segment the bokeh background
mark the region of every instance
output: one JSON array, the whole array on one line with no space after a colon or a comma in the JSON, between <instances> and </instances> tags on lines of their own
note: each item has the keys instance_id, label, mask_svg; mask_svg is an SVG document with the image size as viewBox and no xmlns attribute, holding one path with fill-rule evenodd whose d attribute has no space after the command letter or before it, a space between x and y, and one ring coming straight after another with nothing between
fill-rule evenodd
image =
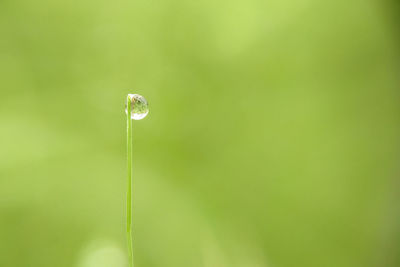
<instances>
[{"instance_id":1,"label":"bokeh background","mask_svg":"<svg viewBox=\"0 0 400 267\"><path fill-rule=\"evenodd\" d=\"M331 1L305 0L207 0L193 1L171 0L97 0L0 0L0 267L126 267L125 213L126 167L126 128L124 106L127 93L140 93L151 103L148 118L134 123L134 217L135 261L137 267L339 267L400 267L400 204L399 157L400 148L399 3L394 0L345 0Z\"/></svg>"}]
</instances>

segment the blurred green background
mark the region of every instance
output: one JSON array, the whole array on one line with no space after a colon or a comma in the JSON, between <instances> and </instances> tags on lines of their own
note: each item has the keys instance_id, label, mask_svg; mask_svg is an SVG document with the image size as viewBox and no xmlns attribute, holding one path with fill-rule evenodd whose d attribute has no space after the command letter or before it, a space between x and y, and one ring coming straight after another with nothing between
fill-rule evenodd
<instances>
[{"instance_id":1,"label":"blurred green background","mask_svg":"<svg viewBox=\"0 0 400 267\"><path fill-rule=\"evenodd\" d=\"M296 0L202 0L198 1L158 0L117 1L65 0L0 0L0 267L126 267L125 213L126 167L124 103L127 93L140 93L150 102L150 112L147 118L134 124L134 217L135 261L137 267L293 267L389 267L400 266L400 201L399 162L400 143L399 14L397 1L368 0L340 1Z\"/></svg>"}]
</instances>

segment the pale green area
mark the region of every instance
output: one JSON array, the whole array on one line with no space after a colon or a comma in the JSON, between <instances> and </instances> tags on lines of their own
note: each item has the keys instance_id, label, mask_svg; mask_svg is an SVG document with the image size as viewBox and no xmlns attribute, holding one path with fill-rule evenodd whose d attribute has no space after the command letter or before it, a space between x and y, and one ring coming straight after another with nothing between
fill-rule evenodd
<instances>
[{"instance_id":1,"label":"pale green area","mask_svg":"<svg viewBox=\"0 0 400 267\"><path fill-rule=\"evenodd\" d=\"M98 0L0 0L0 267L125 267L127 254L125 232L126 152L125 98L128 93L139 93L149 101L150 113L144 120L134 122L134 212L135 260L138 267L400 267L399 157L400 147L399 42L393 2L378 0L331 1L309 0L211 0L189 1L165 0L112 1Z\"/></svg>"}]
</instances>

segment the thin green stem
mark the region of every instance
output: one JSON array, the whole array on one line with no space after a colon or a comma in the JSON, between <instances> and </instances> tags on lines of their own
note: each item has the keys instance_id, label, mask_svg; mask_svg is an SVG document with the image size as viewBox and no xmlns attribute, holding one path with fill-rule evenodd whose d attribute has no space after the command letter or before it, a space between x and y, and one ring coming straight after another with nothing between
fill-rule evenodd
<instances>
[{"instance_id":1,"label":"thin green stem","mask_svg":"<svg viewBox=\"0 0 400 267\"><path fill-rule=\"evenodd\" d=\"M126 206L127 226L127 240L128 244L129 264L130 267L134 267L133 251L132 228L132 122L131 113L132 107L131 109L132 102L129 96L127 98L127 200Z\"/></svg>"}]
</instances>

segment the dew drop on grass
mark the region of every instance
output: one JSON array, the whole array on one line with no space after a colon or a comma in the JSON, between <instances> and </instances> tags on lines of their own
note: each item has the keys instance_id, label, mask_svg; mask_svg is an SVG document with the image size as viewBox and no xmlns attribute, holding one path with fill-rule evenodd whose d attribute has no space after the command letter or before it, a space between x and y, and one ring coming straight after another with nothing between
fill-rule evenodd
<instances>
[{"instance_id":1,"label":"dew drop on grass","mask_svg":"<svg viewBox=\"0 0 400 267\"><path fill-rule=\"evenodd\" d=\"M129 98L131 102L131 118L134 120L140 120L146 117L149 111L148 104L146 100L143 96L136 94L129 94L128 96L128 100ZM127 106L125 106L125 110L127 113Z\"/></svg>"}]
</instances>

